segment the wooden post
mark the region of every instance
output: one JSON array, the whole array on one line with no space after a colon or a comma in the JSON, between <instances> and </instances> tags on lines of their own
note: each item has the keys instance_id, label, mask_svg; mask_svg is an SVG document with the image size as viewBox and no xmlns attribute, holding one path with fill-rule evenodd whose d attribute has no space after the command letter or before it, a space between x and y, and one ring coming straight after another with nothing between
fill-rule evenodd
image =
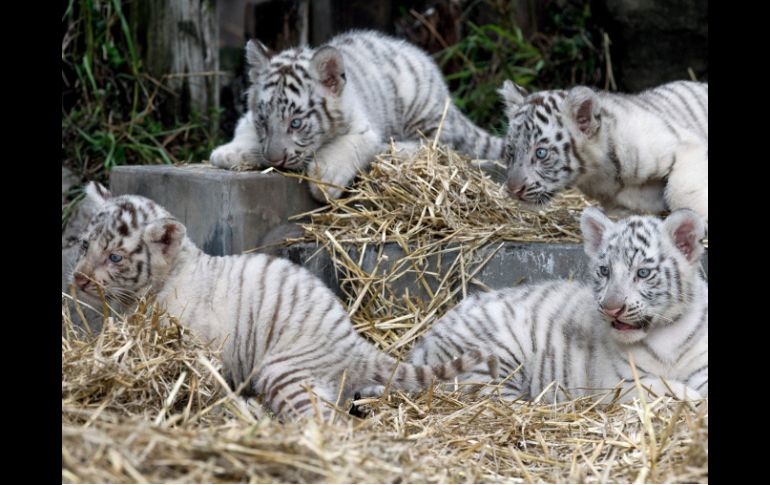
<instances>
[{"instance_id":1,"label":"wooden post","mask_svg":"<svg viewBox=\"0 0 770 485\"><path fill-rule=\"evenodd\" d=\"M160 81L170 91L160 97L159 105L163 119L168 122L194 120L199 120L207 125L212 135L218 128L219 86L219 61L218 48L219 28L214 0L138 0L132 7L132 24L139 54L148 73Z\"/></svg>"}]
</instances>

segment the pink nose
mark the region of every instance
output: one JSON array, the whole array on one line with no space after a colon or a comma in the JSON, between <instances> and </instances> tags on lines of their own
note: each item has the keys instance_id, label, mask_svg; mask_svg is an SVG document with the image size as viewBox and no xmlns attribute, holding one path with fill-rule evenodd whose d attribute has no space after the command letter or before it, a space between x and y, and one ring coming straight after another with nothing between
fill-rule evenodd
<instances>
[{"instance_id":1,"label":"pink nose","mask_svg":"<svg viewBox=\"0 0 770 485\"><path fill-rule=\"evenodd\" d=\"M526 190L526 186L522 184L523 185L512 186L514 185L508 185L508 189L509 193L516 196L517 198L522 199Z\"/></svg>"},{"instance_id":2,"label":"pink nose","mask_svg":"<svg viewBox=\"0 0 770 485\"><path fill-rule=\"evenodd\" d=\"M82 274L79 273L75 275L74 280L76 286L82 290L86 288L88 285L90 281L87 277Z\"/></svg>"},{"instance_id":3,"label":"pink nose","mask_svg":"<svg viewBox=\"0 0 770 485\"><path fill-rule=\"evenodd\" d=\"M602 312L611 317L617 317L621 314L622 314L626 307L625 303L623 306L612 308L603 307L601 308Z\"/></svg>"}]
</instances>

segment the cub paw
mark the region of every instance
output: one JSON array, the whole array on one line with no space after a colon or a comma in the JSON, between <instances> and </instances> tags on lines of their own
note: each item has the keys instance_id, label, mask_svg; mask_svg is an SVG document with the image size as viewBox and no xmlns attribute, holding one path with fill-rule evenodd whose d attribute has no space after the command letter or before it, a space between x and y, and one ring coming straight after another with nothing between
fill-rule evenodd
<instances>
[{"instance_id":1,"label":"cub paw","mask_svg":"<svg viewBox=\"0 0 770 485\"><path fill-rule=\"evenodd\" d=\"M315 161L308 165L307 172L308 177L309 177L320 182L324 182L324 184L308 181L309 189L312 197L323 204L330 200L338 199L343 193L343 189L330 185L327 183L336 184L336 180L329 181L324 178L324 171L321 163Z\"/></svg>"},{"instance_id":2,"label":"cub paw","mask_svg":"<svg viewBox=\"0 0 770 485\"><path fill-rule=\"evenodd\" d=\"M259 161L256 149L229 144L225 144L215 149L210 156L210 163L214 166L229 170L247 170L259 167Z\"/></svg>"},{"instance_id":3,"label":"cub paw","mask_svg":"<svg viewBox=\"0 0 770 485\"><path fill-rule=\"evenodd\" d=\"M319 202L325 203L329 200L339 199L342 194L343 190L331 186L318 184L311 182L309 184L309 189L312 197Z\"/></svg>"},{"instance_id":4,"label":"cub paw","mask_svg":"<svg viewBox=\"0 0 770 485\"><path fill-rule=\"evenodd\" d=\"M355 399L370 397L379 397L384 393L385 389L385 385L374 385L359 389L355 394L355 395L359 396Z\"/></svg>"},{"instance_id":5,"label":"cub paw","mask_svg":"<svg viewBox=\"0 0 770 485\"><path fill-rule=\"evenodd\" d=\"M400 141L396 142L392 145L394 153L396 153L404 157L412 157L418 154L422 144L418 141Z\"/></svg>"}]
</instances>

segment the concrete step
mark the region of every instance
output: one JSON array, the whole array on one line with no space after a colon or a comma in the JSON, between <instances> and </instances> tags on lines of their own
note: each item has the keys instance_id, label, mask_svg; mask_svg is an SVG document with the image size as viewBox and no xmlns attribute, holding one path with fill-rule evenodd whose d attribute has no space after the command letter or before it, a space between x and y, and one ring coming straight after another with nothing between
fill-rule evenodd
<instances>
[{"instance_id":1,"label":"concrete step","mask_svg":"<svg viewBox=\"0 0 770 485\"><path fill-rule=\"evenodd\" d=\"M320 207L310 196L305 184L279 174L263 174L256 172L236 172L217 169L207 165L181 166L124 166L114 168L111 173L111 189L114 194L138 194L151 198L165 207L186 225L190 238L206 252L213 255L235 254L272 243L297 230L296 225L288 222L288 217ZM555 278L585 278L586 274L586 259L581 244L504 242L475 278L491 289L511 286L520 282L535 282ZM339 291L339 280L328 254L310 242L281 247L277 246L262 251L282 256L308 268L330 287ZM414 294L425 294L413 273L408 273L392 283L395 292L408 290ZM386 244L382 252L388 259L387 264L381 266L380 274L405 256L405 252L396 244ZM434 256L423 270L440 272L456 257L457 251L444 254L441 262ZM370 245L362 260L362 269L370 273L376 265L379 248ZM481 260L500 246L499 242L489 244L478 251L477 260ZM347 251L355 262L359 260L358 251L352 247ZM439 278L427 278L430 285L437 285ZM707 271L707 253L703 258L703 268Z\"/></svg>"},{"instance_id":2,"label":"concrete step","mask_svg":"<svg viewBox=\"0 0 770 485\"><path fill-rule=\"evenodd\" d=\"M257 172L237 172L218 169L209 165L192 164L181 166L120 166L113 169L110 176L110 189L114 195L136 194L148 197L165 207L186 225L191 239L208 254L215 255L235 254L279 240L293 229L287 218L321 206L312 199L306 185L298 180L278 174L264 174Z\"/></svg>"},{"instance_id":3,"label":"concrete step","mask_svg":"<svg viewBox=\"0 0 770 485\"><path fill-rule=\"evenodd\" d=\"M542 243L499 242L487 244L475 252L472 262L467 262L466 268L474 268L489 256L489 260L473 278L490 289L511 287L520 283L533 283L560 278L585 280L590 276L588 262L582 244L566 243ZM280 248L274 253L308 269L341 296L340 277L335 270L331 257L325 250L319 251L318 245L313 243L299 243ZM420 270L429 273L436 273L440 276L425 278L432 290L436 290L447 269L459 252L455 250L444 253L439 261L438 256L432 256ZM390 283L394 294L402 294L408 290L410 294L425 298L427 294L414 272L404 274ZM361 261L360 267L370 274L376 267L379 247L370 245L361 259L357 248L345 248L353 261ZM396 243L387 243L381 252L388 259L386 264L381 263L377 274L382 275L392 270L405 255L403 249ZM707 276L708 266L708 250L702 258L703 271ZM483 286L470 284L470 288L483 288Z\"/></svg>"}]
</instances>

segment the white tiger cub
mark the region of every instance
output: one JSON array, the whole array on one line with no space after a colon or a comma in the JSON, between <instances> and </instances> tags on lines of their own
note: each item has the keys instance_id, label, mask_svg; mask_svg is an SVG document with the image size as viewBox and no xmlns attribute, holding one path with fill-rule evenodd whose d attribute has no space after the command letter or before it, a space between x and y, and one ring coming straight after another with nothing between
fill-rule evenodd
<instances>
[{"instance_id":1,"label":"white tiger cub","mask_svg":"<svg viewBox=\"0 0 770 485\"><path fill-rule=\"evenodd\" d=\"M420 390L431 384L433 378L449 379L484 360L481 351L471 349L450 361L431 366L416 366L406 363L399 364L357 334L345 310L332 291L307 270L283 259L261 254L215 257L204 254L186 235L186 227L162 207L143 197L129 195L113 197L100 185L91 182L85 191L100 207L83 234L81 255L74 272L74 282L81 291L96 297L98 285L107 295L123 301L148 293L156 295L156 301L206 340L225 340L222 355L227 380L237 386L255 372L246 389L262 395L264 404L278 416L291 417L314 415L315 410L305 386L309 386L320 399L317 404L324 413L332 412L321 401L336 402L343 372L347 370L341 403L360 389L371 389L388 385L407 390Z\"/></svg>"},{"instance_id":2,"label":"white tiger cub","mask_svg":"<svg viewBox=\"0 0 770 485\"><path fill-rule=\"evenodd\" d=\"M504 101L509 122L504 158L508 165L507 188L510 195L530 204L544 205L560 190L573 186L599 201L606 210L622 216L643 212L659 213L680 208L692 208L708 221L708 84L688 81L673 82L633 95L596 91L582 85L566 90L544 91L528 95L522 88L507 80L499 91Z\"/></svg>"},{"instance_id":3,"label":"white tiger cub","mask_svg":"<svg viewBox=\"0 0 770 485\"><path fill-rule=\"evenodd\" d=\"M436 323L412 351L410 359L415 366L436 363L464 348L477 348L497 357L500 377L513 376L503 382L500 395L510 398L535 398L553 382L559 384L551 388L561 396L564 389L572 396L594 394L613 388L622 380L634 384L628 355L632 355L642 384L658 395L672 394L678 398L699 399L708 396L708 286L699 271L704 223L698 214L688 209L676 210L663 221L651 216L634 216L614 223L598 209L588 208L583 211L581 222L585 250L593 269L592 284L559 280L476 294L468 297ZM469 379L482 373L479 367L458 378ZM624 399L632 399L637 393L629 391Z\"/></svg>"},{"instance_id":4,"label":"white tiger cub","mask_svg":"<svg viewBox=\"0 0 770 485\"><path fill-rule=\"evenodd\" d=\"M324 187L331 198L338 198L359 170L366 170L375 155L384 151L392 137L404 149L416 149L420 134L433 137L440 122L445 105L450 96L438 66L426 53L410 43L371 31L353 31L338 35L319 48L299 47L286 50L271 56L267 48L259 42L249 41L246 50L251 85L248 94L248 111L239 121L232 141L215 149L209 160L215 166L231 169L271 166L287 169L300 169L306 166L308 175L330 185ZM503 139L492 136L475 125L450 103L440 135L441 141L475 158L501 159ZM311 194L320 201L326 201L318 184L310 183Z\"/></svg>"}]
</instances>

